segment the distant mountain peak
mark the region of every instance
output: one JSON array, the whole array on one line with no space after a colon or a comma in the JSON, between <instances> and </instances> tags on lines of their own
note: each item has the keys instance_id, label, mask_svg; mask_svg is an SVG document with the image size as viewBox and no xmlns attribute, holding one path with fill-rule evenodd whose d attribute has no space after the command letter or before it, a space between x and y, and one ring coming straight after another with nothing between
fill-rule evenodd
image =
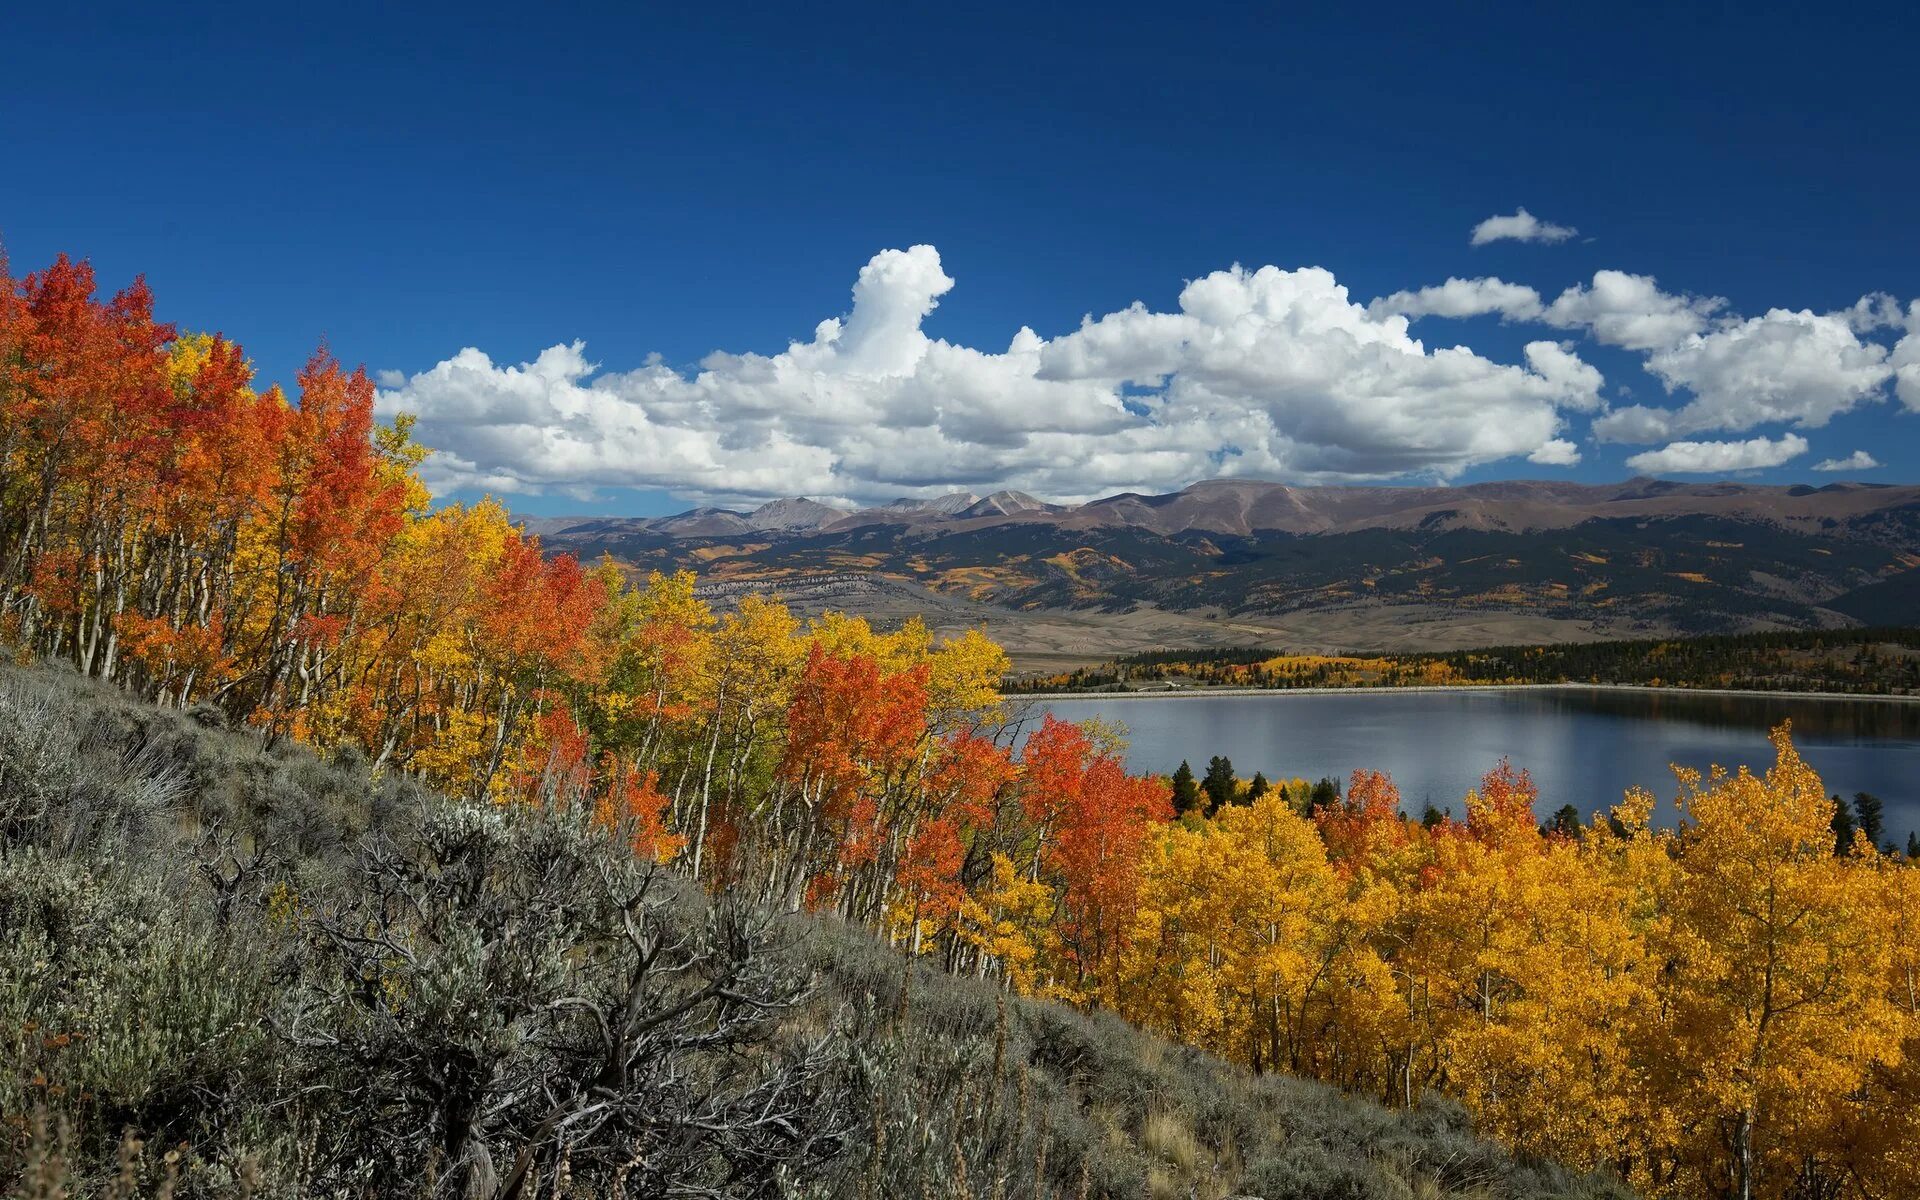
<instances>
[{"instance_id":1,"label":"distant mountain peak","mask_svg":"<svg viewBox=\"0 0 1920 1200\"><path fill-rule=\"evenodd\" d=\"M1014 516L1027 513L1055 511L1059 506L1050 505L1026 493L1012 490L1001 490L993 493L961 510L957 515L964 518L1003 516Z\"/></svg>"},{"instance_id":2,"label":"distant mountain peak","mask_svg":"<svg viewBox=\"0 0 1920 1200\"><path fill-rule=\"evenodd\" d=\"M681 513L640 523L642 527L652 531L673 536L715 536L744 532L749 528L742 514L717 507L702 506Z\"/></svg>"},{"instance_id":3,"label":"distant mountain peak","mask_svg":"<svg viewBox=\"0 0 1920 1200\"><path fill-rule=\"evenodd\" d=\"M847 515L841 510L806 497L797 497L771 501L753 510L745 518L748 527L757 530L807 530L823 528Z\"/></svg>"},{"instance_id":4,"label":"distant mountain peak","mask_svg":"<svg viewBox=\"0 0 1920 1200\"><path fill-rule=\"evenodd\" d=\"M901 497L879 507L882 512L931 512L952 515L965 510L978 502L981 498L973 491L958 491L931 498Z\"/></svg>"}]
</instances>

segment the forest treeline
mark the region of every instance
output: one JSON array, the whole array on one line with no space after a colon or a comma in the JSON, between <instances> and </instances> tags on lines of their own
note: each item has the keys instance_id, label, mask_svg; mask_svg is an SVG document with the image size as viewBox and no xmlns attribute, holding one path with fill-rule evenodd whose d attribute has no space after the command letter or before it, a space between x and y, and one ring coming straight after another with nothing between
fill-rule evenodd
<instances>
[{"instance_id":1,"label":"forest treeline","mask_svg":"<svg viewBox=\"0 0 1920 1200\"><path fill-rule=\"evenodd\" d=\"M380 776L408 774L481 810L579 813L648 861L738 904L835 915L942 971L1121 1016L1254 1069L1319 1079L1402 1106L1446 1094L1519 1151L1613 1171L1655 1195L1879 1198L1920 1188L1920 871L1861 840L1835 856L1832 803L1781 730L1771 771L1681 779L1679 827L1655 828L1651 794L1632 792L1614 812L1542 832L1527 776L1501 765L1464 801L1464 820L1409 820L1386 776L1358 773L1338 801L1300 809L1284 790L1176 818L1168 779L1129 774L1115 732L1098 724L1023 723L998 692L1007 658L979 633L937 644L918 622L887 632L839 615L802 623L774 600L748 598L722 615L697 599L690 574L627 581L616 568L547 555L493 504L433 507L405 417L378 424L371 382L319 352L300 374L295 398L256 385L237 345L157 324L141 284L99 301L87 266L65 260L0 288L0 634L18 657L61 662L160 702L245 726L267 742L355 749Z\"/></svg>"},{"instance_id":2,"label":"forest treeline","mask_svg":"<svg viewBox=\"0 0 1920 1200\"><path fill-rule=\"evenodd\" d=\"M1213 817L1227 804L1251 804L1272 793L1306 817L1342 804L1342 782L1329 776L1312 782L1300 777L1271 781L1259 770L1249 779L1240 779L1230 758L1217 754L1208 761L1204 776L1196 776L1189 762L1183 760L1169 778L1175 815ZM1857 834L1889 856L1903 855L1908 860L1920 861L1920 831L1908 830L1904 849L1886 834L1884 800L1872 793L1856 792L1851 800L1836 793L1831 798L1834 854L1847 855L1854 851ZM1541 836L1581 837L1584 817L1574 804L1561 804L1540 825ZM1424 802L1417 819L1424 828L1435 829L1454 819L1451 806L1439 807L1430 800ZM1623 837L1627 828L1616 818L1608 816L1609 831ZM1356 781L1370 780L1364 772Z\"/></svg>"},{"instance_id":3,"label":"forest treeline","mask_svg":"<svg viewBox=\"0 0 1920 1200\"><path fill-rule=\"evenodd\" d=\"M1146 684L1274 688L1530 684L1580 683L1899 696L1920 694L1920 628L1910 626L1761 632L1681 638L1506 646L1439 652L1282 655L1262 648L1174 649L1148 651L1073 671L1023 676L1008 685L1010 693L1119 690Z\"/></svg>"}]
</instances>

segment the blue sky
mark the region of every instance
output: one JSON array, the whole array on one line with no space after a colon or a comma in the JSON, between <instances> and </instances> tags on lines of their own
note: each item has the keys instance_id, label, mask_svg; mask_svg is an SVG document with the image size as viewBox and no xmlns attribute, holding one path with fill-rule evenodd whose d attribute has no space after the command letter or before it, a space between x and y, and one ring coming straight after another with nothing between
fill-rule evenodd
<instances>
[{"instance_id":1,"label":"blue sky","mask_svg":"<svg viewBox=\"0 0 1920 1200\"><path fill-rule=\"evenodd\" d=\"M1907 306L1920 297L1920 112L1910 77L1920 19L1896 5L1792 10L1730 5L1584 12L1372 6L1347 14L1110 5L1082 9L900 6L592 7L127 8L36 5L10 16L0 139L0 234L18 271L64 250L90 257L110 284L145 271L168 318L242 340L267 378L287 379L322 335L343 358L392 375L388 407L419 408L449 495L499 490L525 511L660 511L802 490L857 500L957 486L1018 486L1059 496L1173 485L1214 469L1295 479L1623 478L1674 443L1736 448L1666 454L1659 467L1785 461L1741 478L1914 480L1920 425L1894 379ZM1358 305L1453 278L1524 284L1539 298L1462 319L1430 316L1355 357L1390 311L1354 324L1329 285ZM1481 220L1521 209L1579 233L1559 241L1468 242ZM1878 292L1895 299L1838 346L1844 321L1765 323L1771 309L1823 318ZM1634 304L1666 307L1658 345L1603 332ZM864 322L848 291L878 251L938 248L877 261ZM1635 296L1603 288L1598 271L1658 280ZM1854 473L1811 470L1858 450L1883 465ZM1573 359L1540 366L1525 347L1545 341ZM1430 352L1459 344L1474 360L1438 365ZM1007 352L1022 326L1037 336L1026 360ZM933 342L966 351L915 367Z\"/></svg>"}]
</instances>

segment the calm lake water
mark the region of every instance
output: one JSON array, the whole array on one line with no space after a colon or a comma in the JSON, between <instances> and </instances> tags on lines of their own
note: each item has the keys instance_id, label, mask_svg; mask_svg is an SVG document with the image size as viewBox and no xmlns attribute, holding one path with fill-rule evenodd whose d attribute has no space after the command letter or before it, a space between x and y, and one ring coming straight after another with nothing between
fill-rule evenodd
<instances>
[{"instance_id":1,"label":"calm lake water","mask_svg":"<svg viewBox=\"0 0 1920 1200\"><path fill-rule=\"evenodd\" d=\"M1635 692L1571 688L1515 691L1393 692L1073 699L1031 702L1065 720L1103 717L1127 726L1132 769L1168 773L1186 759L1200 775L1210 755L1225 754L1243 778L1261 770L1270 778L1345 778L1356 767L1390 772L1411 812L1427 801L1462 815L1461 797L1504 755L1529 771L1540 788L1543 814L1570 802L1584 815L1613 805L1628 785L1643 784L1662 800L1662 815L1671 822L1675 787L1669 762L1705 769L1712 763L1761 769L1773 762L1766 731L1791 718L1796 744L1833 793L1871 792L1885 801L1885 836L1904 844L1907 832L1920 828L1920 703Z\"/></svg>"}]
</instances>

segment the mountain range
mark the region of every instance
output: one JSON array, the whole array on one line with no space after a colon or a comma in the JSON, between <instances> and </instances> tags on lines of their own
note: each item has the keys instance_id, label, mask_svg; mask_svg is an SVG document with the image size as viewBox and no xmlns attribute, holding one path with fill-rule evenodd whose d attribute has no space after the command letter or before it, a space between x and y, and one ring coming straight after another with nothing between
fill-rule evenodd
<instances>
[{"instance_id":1,"label":"mountain range","mask_svg":"<svg viewBox=\"0 0 1920 1200\"><path fill-rule=\"evenodd\" d=\"M746 512L706 507L663 518L532 518L526 522L549 546L592 558L606 554L637 570L689 567L731 593L752 582L800 593L826 579L858 577L1003 611L1168 612L1268 621L1308 614L1399 613L1429 630L1464 624L1496 637L1504 619L1553 622L1551 639L1914 621L1920 602L1920 485L1765 486L1733 482L1688 484L1637 477L1615 485L1513 480L1451 487L1302 487L1240 479L1209 480L1163 496L1125 493L1075 505L1052 504L1019 492L957 493L851 511L804 498L777 500Z\"/></svg>"}]
</instances>

